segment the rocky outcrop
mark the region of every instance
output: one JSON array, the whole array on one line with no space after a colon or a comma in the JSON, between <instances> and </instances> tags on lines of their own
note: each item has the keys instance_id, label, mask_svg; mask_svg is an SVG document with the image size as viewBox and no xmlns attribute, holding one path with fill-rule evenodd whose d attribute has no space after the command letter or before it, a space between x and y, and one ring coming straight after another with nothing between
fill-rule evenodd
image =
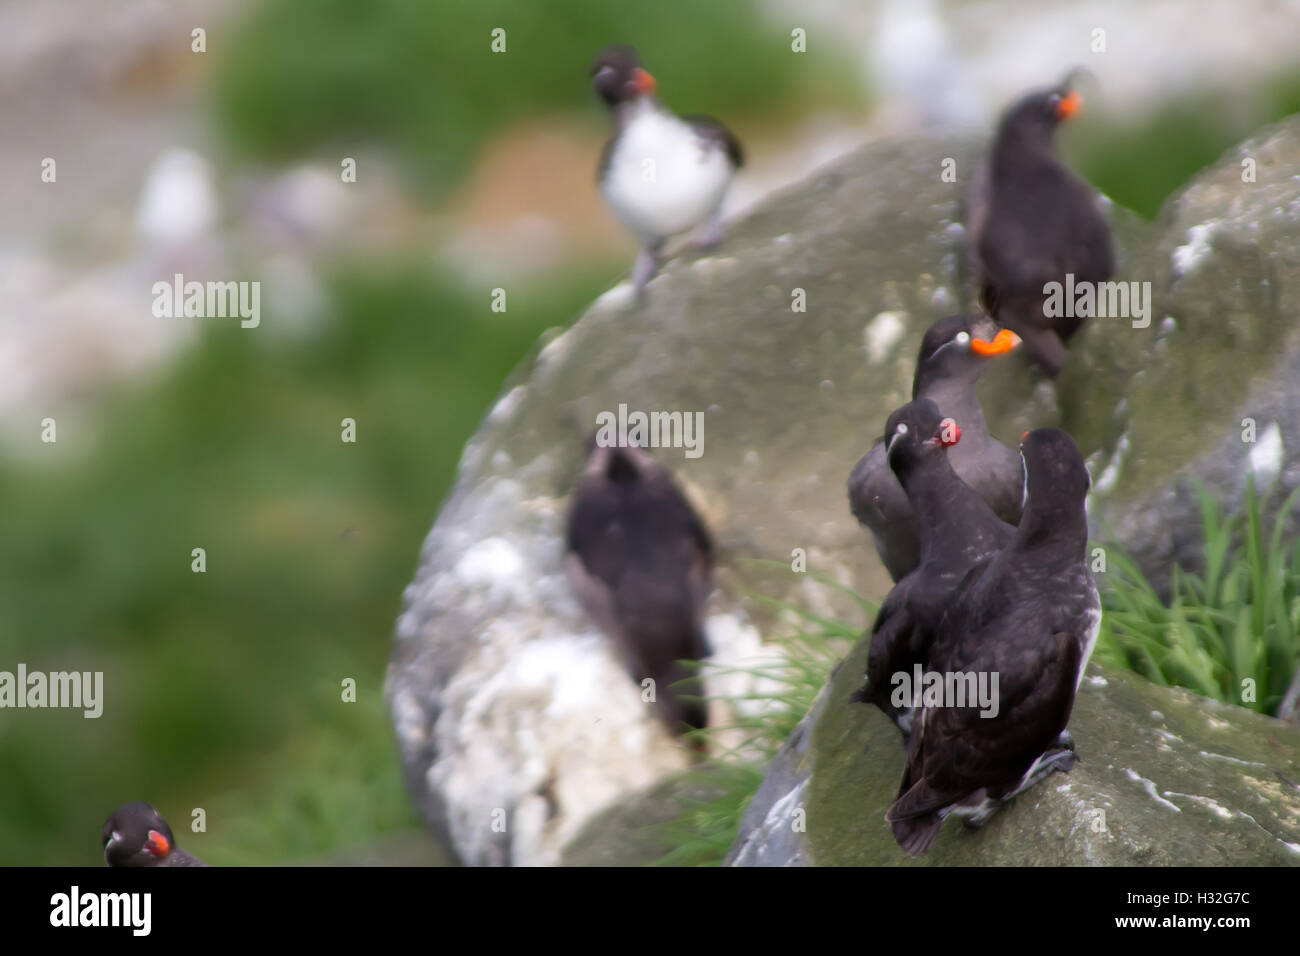
<instances>
[{"instance_id":1,"label":"rocky outcrop","mask_svg":"<svg viewBox=\"0 0 1300 956\"><path fill-rule=\"evenodd\" d=\"M1300 865L1300 728L1176 689L1159 688L1136 676L1093 665L1080 690L1070 725L1080 760L1069 774L1057 773L1012 802L979 831L966 831L957 819L947 821L931 853L913 862L898 849L883 815L896 796L904 764L903 742L895 726L873 706L848 702L865 667L865 641L849 657L826 688L822 712L812 714L776 762L747 812L728 862L734 865Z\"/></svg>"},{"instance_id":2,"label":"rocky outcrop","mask_svg":"<svg viewBox=\"0 0 1300 956\"><path fill-rule=\"evenodd\" d=\"M462 860L472 863L553 863L588 821L686 768L685 752L654 721L606 644L569 596L561 569L564 503L599 411L701 411L705 425L702 457L659 449L715 532L722 553L707 628L722 664L737 664L758 656L780 612L750 597L758 592L861 627L868 623L859 604L814 579L815 574L877 599L889 587L868 540L849 514L843 486L847 472L908 395L918 339L930 321L963 308L961 197L979 146L918 140L874 144L770 202L736 227L720 251L677 258L650 285L647 305L631 304L624 285L602 297L569 331L552 335L514 379L465 451L456 485L426 543L398 625L386 687L408 777L425 819ZM1197 178L1154 225L1113 209L1122 280L1151 284L1150 323L1098 318L1073 342L1071 362L1055 386L1013 359L988 374L981 393L993 433L1010 440L1027 428L1057 423L1073 434L1093 466L1095 536L1125 545L1151 571L1196 559L1197 521L1184 478L1195 474L1231 501L1252 466L1274 502L1300 479L1300 158L1300 119L1268 130ZM1079 704L1081 767L1023 798L976 838L945 832L933 860L966 861L974 846L1003 846L979 859L1009 863L1012 845L1034 858L1075 860L1192 860L1188 840L1166 844L1162 829L1199 817L1233 820L1223 839L1204 848L1215 858L1291 860L1295 815L1295 742L1269 722L1106 673L1106 687L1087 682ZM772 781L735 853L738 860L839 862L900 859L881 821L885 798L897 782L902 748L868 713L831 692L793 749L809 823L807 840L786 840L779 823L794 787ZM1040 800L1067 839L1053 850L1014 838L1016 827ZM712 680L711 693L744 693L751 678L735 673ZM1242 419L1254 418L1258 442L1242 442ZM1092 811L1106 811L1106 831L1087 830ZM1254 159L1255 182L1243 182L1241 159ZM1223 771L1200 787L1193 780L1209 767ZM808 574L790 568L795 553L806 554ZM945 159L955 162L957 183L944 182Z\"/></svg>"}]
</instances>

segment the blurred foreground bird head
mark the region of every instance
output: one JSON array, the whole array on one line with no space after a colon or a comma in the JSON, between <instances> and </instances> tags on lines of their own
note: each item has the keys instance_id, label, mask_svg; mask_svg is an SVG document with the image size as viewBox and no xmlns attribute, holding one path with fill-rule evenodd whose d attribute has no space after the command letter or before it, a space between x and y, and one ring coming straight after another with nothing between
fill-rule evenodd
<instances>
[{"instance_id":1,"label":"blurred foreground bird head","mask_svg":"<svg viewBox=\"0 0 1300 956\"><path fill-rule=\"evenodd\" d=\"M591 69L592 82L595 90L610 107L642 97L653 95L657 85L655 80L643 67L636 51L632 46L616 45L605 48L596 59Z\"/></svg>"},{"instance_id":2,"label":"blurred foreground bird head","mask_svg":"<svg viewBox=\"0 0 1300 956\"><path fill-rule=\"evenodd\" d=\"M1088 74L1086 70L1079 68L1072 71L1056 86L1031 92L1017 101L1004 112L999 129L999 137L1013 136L1049 143L1057 127L1076 116L1083 106L1083 98L1077 88L1079 81Z\"/></svg>"},{"instance_id":3,"label":"blurred foreground bird head","mask_svg":"<svg viewBox=\"0 0 1300 956\"><path fill-rule=\"evenodd\" d=\"M151 805L143 802L132 802L117 808L103 825L102 840L107 865L118 867L151 866L168 857L176 846L170 826Z\"/></svg>"}]
</instances>

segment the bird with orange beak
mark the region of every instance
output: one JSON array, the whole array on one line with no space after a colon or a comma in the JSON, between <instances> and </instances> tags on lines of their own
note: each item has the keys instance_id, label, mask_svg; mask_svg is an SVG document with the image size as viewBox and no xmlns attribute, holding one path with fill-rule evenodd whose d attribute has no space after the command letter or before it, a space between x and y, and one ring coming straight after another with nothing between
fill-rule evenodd
<instances>
[{"instance_id":1,"label":"bird with orange beak","mask_svg":"<svg viewBox=\"0 0 1300 956\"><path fill-rule=\"evenodd\" d=\"M600 53L591 70L593 87L611 111L615 131L602 152L598 172L599 189L616 217L634 234L641 246L633 271L633 283L638 299L660 266L663 247L668 239L706 224L700 245L713 248L723 240L721 207L732 178L743 162L743 151L736 137L719 122L704 116L677 116L658 100L656 80L642 65L637 53L631 46L610 46Z\"/></svg>"},{"instance_id":2,"label":"bird with orange beak","mask_svg":"<svg viewBox=\"0 0 1300 956\"><path fill-rule=\"evenodd\" d=\"M954 315L935 322L923 335L914 377L913 399L927 399L960 424L964 438L948 455L956 475L976 493L1000 519L1013 525L1020 519L1023 486L1020 456L990 435L975 389L993 358L1013 353L1020 345L1019 336L1007 329L999 329L987 315ZM859 522L872 533L880 559L896 583L917 566L921 559L922 541L915 510L889 465L883 439L878 439L853 468L847 486L850 509Z\"/></svg>"},{"instance_id":3,"label":"bird with orange beak","mask_svg":"<svg viewBox=\"0 0 1300 956\"><path fill-rule=\"evenodd\" d=\"M1080 112L1084 99L1072 86L1080 71L1075 71L1059 86L1029 94L1012 105L1001 118L988 162L974 177L968 201L969 257L982 304L1003 327L1012 329L1024 340L1026 352L1051 375L1059 374L1067 357L1066 345L1088 317L1069 310L1062 316L1048 308L1048 284L1077 288L1110 280L1114 267L1111 231L1095 189L1073 172L1055 154L1055 131Z\"/></svg>"},{"instance_id":4,"label":"bird with orange beak","mask_svg":"<svg viewBox=\"0 0 1300 956\"><path fill-rule=\"evenodd\" d=\"M102 828L102 841L106 863L111 867L199 867L208 865L177 846L170 827L154 807L144 802L132 802L117 808L110 816Z\"/></svg>"},{"instance_id":5,"label":"bird with orange beak","mask_svg":"<svg viewBox=\"0 0 1300 956\"><path fill-rule=\"evenodd\" d=\"M882 443L888 467L903 490L915 519L915 532L920 542L920 563L897 581L882 603L870 633L865 683L852 699L873 703L894 720L906 737L911 732L915 704L899 694L896 676L910 674L916 666L926 669L931 645L951 600L966 577L1012 540L1016 528L1000 520L980 495L958 477L950 458L965 439L960 423L943 415L935 403L921 397L893 412L886 424Z\"/></svg>"}]
</instances>

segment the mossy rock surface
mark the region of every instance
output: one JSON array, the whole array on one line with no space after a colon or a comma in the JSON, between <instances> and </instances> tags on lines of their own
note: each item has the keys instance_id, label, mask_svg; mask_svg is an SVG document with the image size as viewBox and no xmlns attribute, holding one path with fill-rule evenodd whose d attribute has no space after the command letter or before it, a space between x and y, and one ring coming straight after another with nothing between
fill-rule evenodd
<instances>
[{"instance_id":1,"label":"mossy rock surface","mask_svg":"<svg viewBox=\"0 0 1300 956\"><path fill-rule=\"evenodd\" d=\"M850 656L827 687L828 704L807 730L812 739L802 802L807 816L801 863L829 865L1300 865L1300 728L1173 689L1155 687L1137 676L1093 666L1080 689L1070 726L1081 758L1070 773L1057 773L1019 797L978 831L967 831L957 819L947 821L931 853L913 862L897 849L883 814L896 795L904 764L903 744L897 729L873 706L847 702L866 663L865 641ZM750 846L747 860L768 865L786 863L782 855L761 854ZM771 813L759 806L752 813Z\"/></svg>"}]
</instances>

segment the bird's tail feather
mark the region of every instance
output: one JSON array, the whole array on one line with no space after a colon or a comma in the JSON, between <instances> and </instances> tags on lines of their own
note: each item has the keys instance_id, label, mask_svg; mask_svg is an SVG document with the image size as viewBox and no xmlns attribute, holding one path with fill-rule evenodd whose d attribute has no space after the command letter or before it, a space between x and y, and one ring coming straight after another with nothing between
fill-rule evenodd
<instances>
[{"instance_id":1,"label":"bird's tail feather","mask_svg":"<svg viewBox=\"0 0 1300 956\"><path fill-rule=\"evenodd\" d=\"M942 826L942 820L936 813L930 815L891 822L893 836L900 847L909 857L917 857L930 851Z\"/></svg>"}]
</instances>

